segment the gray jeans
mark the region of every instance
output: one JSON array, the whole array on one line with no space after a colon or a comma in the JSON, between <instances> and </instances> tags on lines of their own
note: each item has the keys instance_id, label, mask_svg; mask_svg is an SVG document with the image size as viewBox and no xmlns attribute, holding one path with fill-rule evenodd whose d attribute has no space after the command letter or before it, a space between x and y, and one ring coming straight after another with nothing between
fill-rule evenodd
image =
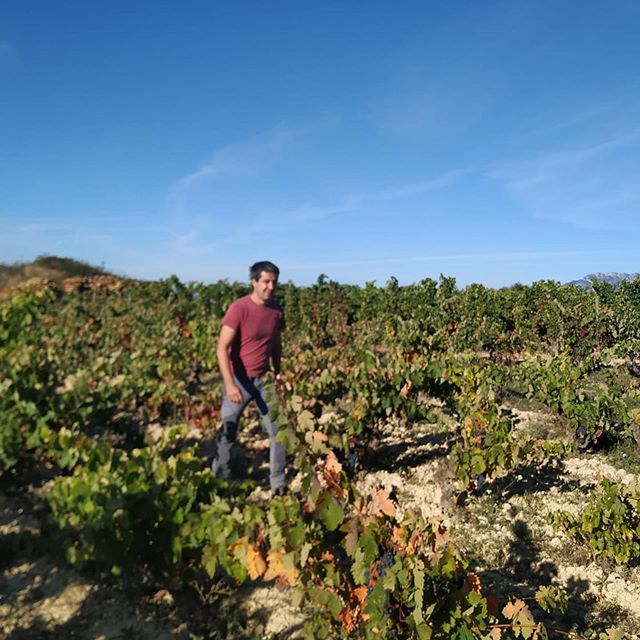
<instances>
[{"instance_id":1,"label":"gray jeans","mask_svg":"<svg viewBox=\"0 0 640 640\"><path fill-rule=\"evenodd\" d=\"M278 422L271 417L272 402L270 398L275 398L275 389L271 383L267 392L263 376L252 378L238 377L234 375L234 380L241 392L243 399L242 403L230 402L223 384L223 399L221 411L222 426L216 441L216 452L211 467L216 476L228 480L231 476L231 464L232 450L235 446L238 424L241 414L249 402L253 400L261 413L264 428L269 436L270 446L270 486L272 491L286 484L285 475L286 453L284 447L275 439L278 432Z\"/></svg>"}]
</instances>

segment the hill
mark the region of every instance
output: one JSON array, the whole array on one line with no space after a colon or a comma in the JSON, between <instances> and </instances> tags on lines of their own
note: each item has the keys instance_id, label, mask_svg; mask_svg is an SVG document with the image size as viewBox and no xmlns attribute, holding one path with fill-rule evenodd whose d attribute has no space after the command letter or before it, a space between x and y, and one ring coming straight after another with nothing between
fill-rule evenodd
<instances>
[{"instance_id":1,"label":"hill","mask_svg":"<svg viewBox=\"0 0 640 640\"><path fill-rule=\"evenodd\" d=\"M90 277L98 275L114 275L107 272L101 267L96 267L85 262L66 257L48 256L44 255L37 258L32 262L8 264L0 263L0 289L11 288L16 286L25 281L36 278L60 283L67 278L74 277Z\"/></svg>"}]
</instances>

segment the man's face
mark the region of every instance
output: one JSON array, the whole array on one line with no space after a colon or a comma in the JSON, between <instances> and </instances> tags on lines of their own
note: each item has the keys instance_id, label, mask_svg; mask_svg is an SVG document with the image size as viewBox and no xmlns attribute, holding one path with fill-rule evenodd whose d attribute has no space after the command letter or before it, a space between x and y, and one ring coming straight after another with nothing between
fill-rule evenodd
<instances>
[{"instance_id":1,"label":"man's face","mask_svg":"<svg viewBox=\"0 0 640 640\"><path fill-rule=\"evenodd\" d=\"M263 270L257 280L252 280L253 291L257 298L263 302L270 300L277 286L277 278L276 274L264 271Z\"/></svg>"}]
</instances>

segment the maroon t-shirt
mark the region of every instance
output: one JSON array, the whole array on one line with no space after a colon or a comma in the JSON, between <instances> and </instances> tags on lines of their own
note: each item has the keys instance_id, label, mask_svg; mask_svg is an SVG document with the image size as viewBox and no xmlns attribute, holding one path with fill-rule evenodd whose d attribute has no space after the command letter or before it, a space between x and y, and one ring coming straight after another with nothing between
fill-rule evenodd
<instances>
[{"instance_id":1,"label":"maroon t-shirt","mask_svg":"<svg viewBox=\"0 0 640 640\"><path fill-rule=\"evenodd\" d=\"M221 323L236 330L236 334L230 348L230 360L234 374L252 377L263 375L269 368L269 362L274 338L284 329L284 312L281 306L273 301L269 301L264 305L258 305L251 299L250 294L240 298L230 305Z\"/></svg>"}]
</instances>

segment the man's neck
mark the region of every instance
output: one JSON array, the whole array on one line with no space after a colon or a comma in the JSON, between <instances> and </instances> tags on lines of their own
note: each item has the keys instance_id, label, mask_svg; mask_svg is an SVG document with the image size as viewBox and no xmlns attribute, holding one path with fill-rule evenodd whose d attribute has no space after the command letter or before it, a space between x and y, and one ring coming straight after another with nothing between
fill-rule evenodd
<instances>
[{"instance_id":1,"label":"man's neck","mask_svg":"<svg viewBox=\"0 0 640 640\"><path fill-rule=\"evenodd\" d=\"M260 306L265 306L267 302L263 300L258 297L257 296L253 291L250 295L251 300L256 304Z\"/></svg>"}]
</instances>

